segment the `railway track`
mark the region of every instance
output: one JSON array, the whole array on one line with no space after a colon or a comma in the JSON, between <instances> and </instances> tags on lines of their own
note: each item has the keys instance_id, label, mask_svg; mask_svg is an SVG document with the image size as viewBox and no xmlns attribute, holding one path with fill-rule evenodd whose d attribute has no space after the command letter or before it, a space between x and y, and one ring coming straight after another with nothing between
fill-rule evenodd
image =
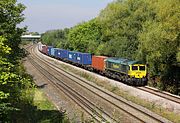
<instances>
[{"instance_id":1,"label":"railway track","mask_svg":"<svg viewBox=\"0 0 180 123\"><path fill-rule=\"evenodd\" d=\"M164 98L178 104L180 104L180 97L178 96L173 95L169 93L161 91L157 89L146 86L144 87L136 87L139 89L152 94L155 95L159 96L160 97Z\"/></svg>"},{"instance_id":2,"label":"railway track","mask_svg":"<svg viewBox=\"0 0 180 123\"><path fill-rule=\"evenodd\" d=\"M81 86L99 97L112 105L118 109L119 109L125 112L131 116L136 119L140 122L171 122L157 115L155 115L151 112L148 110L143 108L139 108L137 105L129 103L125 100L124 100L117 96L101 88L96 86L91 83L89 83L86 81L66 71L65 71L59 67L45 60L40 59L39 56L34 56L36 60L37 58L39 62L40 62L47 65L49 67L50 67L56 71L59 76L62 76L62 74L68 78ZM97 104L91 104L91 106L87 106L88 107L92 107L88 110L91 110L95 108L99 110L94 112L102 112L100 118L101 116L101 121L104 116L103 120L109 121L109 120L112 121L117 122L110 114L99 109L98 108L96 105ZM88 103L88 99L85 97L81 97L81 96L77 91L75 93L80 97L76 97L76 99L82 98L79 101L81 104L78 104L78 105L82 106L83 103L86 107L86 103L81 101L87 101ZM67 93L68 91L67 89L70 88L68 85L62 85L67 87L65 89L65 87L61 90L63 91L67 90L65 93L70 96L71 95L73 94L75 90L69 90L69 92L70 94ZM62 87L60 85L56 83L57 87ZM55 78L59 81L62 81L57 78ZM49 75L53 76L52 74L48 73ZM102 95L103 92L103 95L107 95L105 97L103 96ZM63 72L59 73L59 70ZM80 81L82 82L77 82L77 80ZM121 104L121 106L119 105L117 104ZM76 102L78 102L77 101L73 100ZM37 61L36 64L38 64ZM73 98L75 96L74 94ZM32 58L31 60L33 60ZM46 72L48 72L47 70ZM84 107L83 109L85 109ZM108 120L106 120L107 118ZM97 91L94 91L95 90ZM90 102L89 103L90 105ZM97 115L98 117L98 114ZM103 116L102 115L103 113Z\"/></svg>"},{"instance_id":3,"label":"railway track","mask_svg":"<svg viewBox=\"0 0 180 123\"><path fill-rule=\"evenodd\" d=\"M56 77L51 73L47 70L42 67L38 62L34 60L34 57L30 56L32 57L28 57L29 60L34 67L51 82L51 86L52 84L57 90L61 91L76 103L90 115L96 122L115 121L117 121L114 119L109 115L105 112L104 112L89 100L85 97L84 97L75 90L69 86L63 81L60 79ZM49 67L47 64L45 67ZM103 112L103 116L102 113L99 112ZM96 107L96 111L95 109ZM104 118L105 117L107 118Z\"/></svg>"}]
</instances>

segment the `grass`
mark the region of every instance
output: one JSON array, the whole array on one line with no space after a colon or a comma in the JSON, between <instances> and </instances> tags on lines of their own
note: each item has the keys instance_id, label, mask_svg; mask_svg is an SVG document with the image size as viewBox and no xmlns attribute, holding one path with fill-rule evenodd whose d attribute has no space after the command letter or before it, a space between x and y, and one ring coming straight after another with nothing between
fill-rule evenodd
<instances>
[{"instance_id":1,"label":"grass","mask_svg":"<svg viewBox=\"0 0 180 123\"><path fill-rule=\"evenodd\" d=\"M56 110L56 109L52 103L48 101L46 97L44 96L43 92L37 89L36 90L34 96L34 100L33 101L35 107L36 105L39 110Z\"/></svg>"},{"instance_id":2,"label":"grass","mask_svg":"<svg viewBox=\"0 0 180 123\"><path fill-rule=\"evenodd\" d=\"M12 115L11 119L13 122L22 123L69 123L69 121L65 113L61 112L58 111L55 107L47 98L40 89L32 89L30 93L29 94L33 98L32 102L29 102L20 104L19 109L21 109L17 111L12 113Z\"/></svg>"},{"instance_id":3,"label":"grass","mask_svg":"<svg viewBox=\"0 0 180 123\"><path fill-rule=\"evenodd\" d=\"M57 110L53 104L51 103L40 89L35 89L33 104L34 102L34 106L35 106L38 108L36 109L43 112L44 110L45 112L41 114L43 115L38 114L37 117L40 117L38 118L43 119L39 122L44 123L53 123L51 122L56 123L62 122L66 123L69 122L68 119L64 113L57 111Z\"/></svg>"},{"instance_id":4,"label":"grass","mask_svg":"<svg viewBox=\"0 0 180 123\"><path fill-rule=\"evenodd\" d=\"M127 92L118 88L117 86L114 86L108 82L103 80L98 79L91 75L82 71L79 71L76 69L64 64L60 64L60 67L64 68L66 70L82 77L89 81L93 82L99 86L100 86L114 93L115 94L120 96L132 102L142 106L162 116L163 117L164 117L175 123L180 123L180 115L170 111L167 109L166 109L159 105L155 105L155 103L149 102L145 100L131 95Z\"/></svg>"}]
</instances>

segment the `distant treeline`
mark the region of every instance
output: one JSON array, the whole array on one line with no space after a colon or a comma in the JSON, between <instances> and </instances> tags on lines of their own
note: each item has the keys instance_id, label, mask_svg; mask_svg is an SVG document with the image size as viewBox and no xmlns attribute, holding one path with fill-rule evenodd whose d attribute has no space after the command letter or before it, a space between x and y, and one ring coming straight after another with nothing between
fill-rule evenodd
<instances>
[{"instance_id":1,"label":"distant treeline","mask_svg":"<svg viewBox=\"0 0 180 123\"><path fill-rule=\"evenodd\" d=\"M142 61L148 65L148 70L151 81L163 90L167 90L174 93L178 93L180 88L180 69L179 65L180 59L180 21L179 23L180 12L179 8L180 4L180 0L116 0L108 5L107 7L100 12L99 16L87 22L83 22L69 29L68 28L59 30L48 31L42 35L42 42L46 44L61 48L66 49L84 52L88 52L92 53L96 55L104 55L114 57L120 57Z\"/></svg>"}]
</instances>

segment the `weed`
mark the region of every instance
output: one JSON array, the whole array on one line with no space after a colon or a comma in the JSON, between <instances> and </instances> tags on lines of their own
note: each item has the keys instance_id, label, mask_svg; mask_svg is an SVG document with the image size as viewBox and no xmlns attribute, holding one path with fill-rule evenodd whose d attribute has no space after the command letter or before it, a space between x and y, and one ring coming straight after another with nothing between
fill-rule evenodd
<instances>
[{"instance_id":1,"label":"weed","mask_svg":"<svg viewBox=\"0 0 180 123\"><path fill-rule=\"evenodd\" d=\"M145 100L131 95L127 92L120 89L116 86L114 86L110 83L107 81L102 80L97 78L92 75L89 74L82 71L80 71L75 68L73 68L67 65L63 64L61 64L62 67L66 69L66 70L82 77L98 85L99 86L104 88L112 92L117 95L122 97L127 100L142 106L162 116L163 117L164 117L176 123L178 123L180 122L180 118L179 114L175 114L174 112L171 112L166 109L161 107L162 106L155 105L155 103L152 104L152 103ZM162 89L163 88L162 85L159 85L159 82L157 86Z\"/></svg>"}]
</instances>

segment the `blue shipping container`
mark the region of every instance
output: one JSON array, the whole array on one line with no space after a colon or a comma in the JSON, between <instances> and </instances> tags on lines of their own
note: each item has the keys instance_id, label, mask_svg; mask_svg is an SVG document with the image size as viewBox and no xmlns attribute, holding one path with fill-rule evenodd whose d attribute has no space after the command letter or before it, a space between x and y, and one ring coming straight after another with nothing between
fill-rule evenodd
<instances>
[{"instance_id":1,"label":"blue shipping container","mask_svg":"<svg viewBox=\"0 0 180 123\"><path fill-rule=\"evenodd\" d=\"M61 49L57 48L55 48L55 57L63 59L66 58L68 58L68 50Z\"/></svg>"},{"instance_id":2,"label":"blue shipping container","mask_svg":"<svg viewBox=\"0 0 180 123\"><path fill-rule=\"evenodd\" d=\"M48 46L48 55L51 55L51 49L54 47L52 46Z\"/></svg>"},{"instance_id":3,"label":"blue shipping container","mask_svg":"<svg viewBox=\"0 0 180 123\"><path fill-rule=\"evenodd\" d=\"M56 48L51 48L51 56L55 56L55 49L58 49Z\"/></svg>"},{"instance_id":4,"label":"blue shipping container","mask_svg":"<svg viewBox=\"0 0 180 123\"><path fill-rule=\"evenodd\" d=\"M84 65L91 65L92 63L92 57L90 53L83 53L79 52L69 51L68 54L68 60L74 62L74 63L78 63Z\"/></svg>"}]
</instances>

